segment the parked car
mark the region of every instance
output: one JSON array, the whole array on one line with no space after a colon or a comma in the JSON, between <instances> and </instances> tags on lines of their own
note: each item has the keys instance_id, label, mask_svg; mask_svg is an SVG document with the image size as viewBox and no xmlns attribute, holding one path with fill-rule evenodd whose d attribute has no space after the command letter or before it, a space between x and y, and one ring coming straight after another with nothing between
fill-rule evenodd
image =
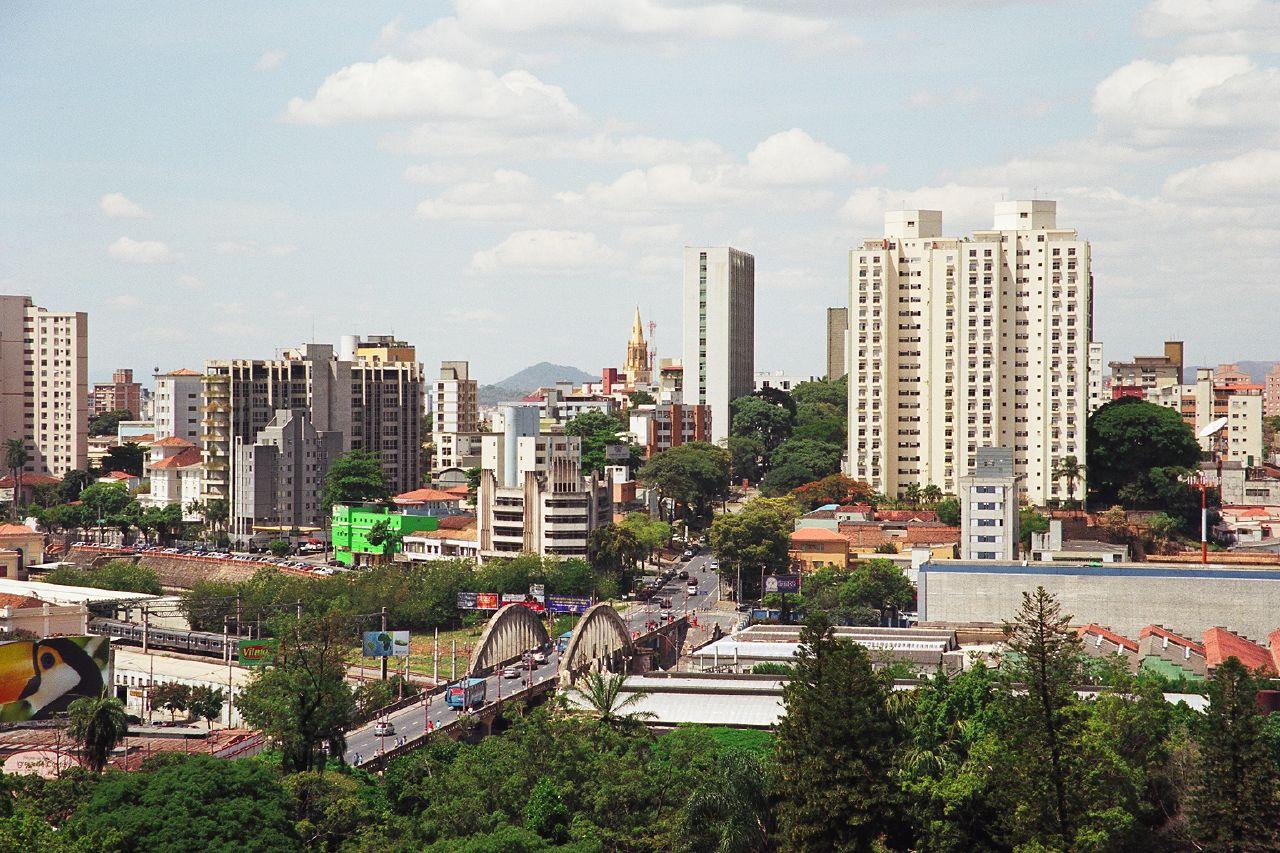
<instances>
[{"instance_id":1,"label":"parked car","mask_svg":"<svg viewBox=\"0 0 1280 853\"><path fill-rule=\"evenodd\" d=\"M392 736L396 734L396 730L394 724L388 720L379 720L375 725L374 730L374 734L379 737Z\"/></svg>"},{"instance_id":2,"label":"parked car","mask_svg":"<svg viewBox=\"0 0 1280 853\"><path fill-rule=\"evenodd\" d=\"M689 573L686 569L679 572L678 577L683 580L689 578Z\"/></svg>"},{"instance_id":3,"label":"parked car","mask_svg":"<svg viewBox=\"0 0 1280 853\"><path fill-rule=\"evenodd\" d=\"M505 679L517 679L521 677L521 672L519 668L510 666L503 669L500 676Z\"/></svg>"},{"instance_id":4,"label":"parked car","mask_svg":"<svg viewBox=\"0 0 1280 853\"><path fill-rule=\"evenodd\" d=\"M548 663L548 657L543 651L539 650L533 653L533 660L536 665L542 665Z\"/></svg>"},{"instance_id":5,"label":"parked car","mask_svg":"<svg viewBox=\"0 0 1280 853\"><path fill-rule=\"evenodd\" d=\"M683 552L683 558L687 560L692 558L697 555L695 553L692 549L688 549Z\"/></svg>"}]
</instances>

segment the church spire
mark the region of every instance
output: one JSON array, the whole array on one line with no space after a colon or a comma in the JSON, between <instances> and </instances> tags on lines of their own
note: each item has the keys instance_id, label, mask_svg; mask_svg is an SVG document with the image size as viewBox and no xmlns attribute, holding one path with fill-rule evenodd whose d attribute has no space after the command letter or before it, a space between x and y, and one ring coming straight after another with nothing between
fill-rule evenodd
<instances>
[{"instance_id":1,"label":"church spire","mask_svg":"<svg viewBox=\"0 0 1280 853\"><path fill-rule=\"evenodd\" d=\"M624 365L624 372L631 385L648 384L651 376L647 346L644 335L642 322L638 306L635 313L630 339L627 346L627 353Z\"/></svg>"},{"instance_id":2,"label":"church spire","mask_svg":"<svg viewBox=\"0 0 1280 853\"><path fill-rule=\"evenodd\" d=\"M635 314L633 324L630 341L632 343L644 343L643 327L640 313L638 305L635 310Z\"/></svg>"}]
</instances>

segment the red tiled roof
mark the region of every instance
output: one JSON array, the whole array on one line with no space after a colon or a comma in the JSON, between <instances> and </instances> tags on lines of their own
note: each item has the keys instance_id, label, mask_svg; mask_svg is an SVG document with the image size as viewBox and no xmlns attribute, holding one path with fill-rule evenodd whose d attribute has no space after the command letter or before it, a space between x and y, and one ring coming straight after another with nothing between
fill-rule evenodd
<instances>
[{"instance_id":1,"label":"red tiled roof","mask_svg":"<svg viewBox=\"0 0 1280 853\"><path fill-rule=\"evenodd\" d=\"M24 525L8 523L6 524L0 524L0 536L21 535L31 536L39 534L31 528Z\"/></svg>"},{"instance_id":2,"label":"red tiled roof","mask_svg":"<svg viewBox=\"0 0 1280 853\"><path fill-rule=\"evenodd\" d=\"M199 372L185 368L180 368L163 375L172 376L197 376L201 375Z\"/></svg>"},{"instance_id":3,"label":"red tiled roof","mask_svg":"<svg viewBox=\"0 0 1280 853\"><path fill-rule=\"evenodd\" d=\"M42 485L50 485L57 484L62 482L60 478L49 475L31 472L24 472L22 476L22 482L24 487L30 487ZM10 489L14 487L14 479L11 473L0 478L0 488L8 488Z\"/></svg>"},{"instance_id":4,"label":"red tiled roof","mask_svg":"<svg viewBox=\"0 0 1280 853\"><path fill-rule=\"evenodd\" d=\"M928 522L935 522L939 520L936 511L926 510L878 510L875 517L879 521L890 521L905 522L909 521Z\"/></svg>"},{"instance_id":5,"label":"red tiled roof","mask_svg":"<svg viewBox=\"0 0 1280 853\"><path fill-rule=\"evenodd\" d=\"M463 497L467 497L469 494L469 487L465 485L457 485L444 490L449 493Z\"/></svg>"},{"instance_id":6,"label":"red tiled roof","mask_svg":"<svg viewBox=\"0 0 1280 853\"><path fill-rule=\"evenodd\" d=\"M136 475L121 471L112 471L105 475L105 477L117 480L124 480L133 479L137 477Z\"/></svg>"},{"instance_id":7,"label":"red tiled roof","mask_svg":"<svg viewBox=\"0 0 1280 853\"><path fill-rule=\"evenodd\" d=\"M0 607L10 607L15 609L26 608L35 608L42 607L43 601L35 597L18 594L8 593L0 593Z\"/></svg>"},{"instance_id":8,"label":"red tiled roof","mask_svg":"<svg viewBox=\"0 0 1280 853\"><path fill-rule=\"evenodd\" d=\"M440 519L438 529L443 530L462 530L476 523L476 519L474 515L460 515L447 516Z\"/></svg>"},{"instance_id":9,"label":"red tiled roof","mask_svg":"<svg viewBox=\"0 0 1280 853\"><path fill-rule=\"evenodd\" d=\"M151 463L151 469L171 469L188 467L199 464L202 460L201 451L193 445L171 457Z\"/></svg>"},{"instance_id":10,"label":"red tiled roof","mask_svg":"<svg viewBox=\"0 0 1280 853\"><path fill-rule=\"evenodd\" d=\"M179 437L175 436L170 436L154 442L151 447L192 447L196 445Z\"/></svg>"},{"instance_id":11,"label":"red tiled roof","mask_svg":"<svg viewBox=\"0 0 1280 853\"><path fill-rule=\"evenodd\" d=\"M1086 635L1100 636L1116 645L1135 653L1138 651L1138 643L1112 631L1096 624L1090 624L1078 629L1078 633L1082 637Z\"/></svg>"},{"instance_id":12,"label":"red tiled roof","mask_svg":"<svg viewBox=\"0 0 1280 853\"><path fill-rule=\"evenodd\" d=\"M875 525L840 525L839 534L849 540L851 545L854 549L864 551L873 549L878 546L893 541L886 531Z\"/></svg>"},{"instance_id":13,"label":"red tiled roof","mask_svg":"<svg viewBox=\"0 0 1280 853\"><path fill-rule=\"evenodd\" d=\"M1268 650L1222 627L1213 627L1204 632L1204 643L1206 651L1206 664L1212 669L1231 657L1235 657L1251 671L1261 668L1269 675L1276 675L1276 670Z\"/></svg>"},{"instance_id":14,"label":"red tiled roof","mask_svg":"<svg viewBox=\"0 0 1280 853\"><path fill-rule=\"evenodd\" d=\"M905 531L905 541L912 544L953 544L961 541L961 528L931 525L923 527L908 527Z\"/></svg>"},{"instance_id":15,"label":"red tiled roof","mask_svg":"<svg viewBox=\"0 0 1280 853\"><path fill-rule=\"evenodd\" d=\"M1158 625L1149 625L1140 630L1140 638L1145 638L1152 635L1166 639L1171 643L1182 647L1188 648L1202 656L1206 654L1204 646L1189 639L1176 634Z\"/></svg>"},{"instance_id":16,"label":"red tiled roof","mask_svg":"<svg viewBox=\"0 0 1280 853\"><path fill-rule=\"evenodd\" d=\"M1270 654L1273 668L1280 672L1280 628L1270 634L1268 638Z\"/></svg>"},{"instance_id":17,"label":"red tiled roof","mask_svg":"<svg viewBox=\"0 0 1280 853\"><path fill-rule=\"evenodd\" d=\"M460 500L460 496L445 491L429 488L422 488L394 496L392 500L398 504L411 504L442 501L453 502Z\"/></svg>"},{"instance_id":18,"label":"red tiled roof","mask_svg":"<svg viewBox=\"0 0 1280 853\"><path fill-rule=\"evenodd\" d=\"M807 527L794 530L790 537L792 544L803 543L810 543L848 541L847 538L836 532L826 528L816 527Z\"/></svg>"}]
</instances>

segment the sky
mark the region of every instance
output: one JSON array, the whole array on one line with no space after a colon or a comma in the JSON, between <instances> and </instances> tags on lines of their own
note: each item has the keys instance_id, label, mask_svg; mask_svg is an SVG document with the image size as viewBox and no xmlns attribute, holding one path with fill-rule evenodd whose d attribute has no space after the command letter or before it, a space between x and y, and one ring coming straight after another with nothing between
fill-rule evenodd
<instances>
[{"instance_id":1,"label":"sky","mask_svg":"<svg viewBox=\"0 0 1280 853\"><path fill-rule=\"evenodd\" d=\"M1159 351L1164 338L1185 339L1190 363L1280 358L1273 331L1280 244L1280 0L549 0L76 3L0 2L0 293L27 293L47 309L89 311L91 376L200 366L205 359L266 357L307 340L336 341L339 335L392 333L413 342L432 376L439 360L470 359L474 376L492 382L542 359L595 371L622 362L635 306L656 325L659 356L679 356L682 246L731 244L756 256L756 368L806 375L824 372L825 307L847 304L847 250L881 231L885 209L941 208L949 236L991 226L992 205L1003 198L1056 198L1059 224L1093 242L1096 335L1110 360Z\"/></svg>"}]
</instances>

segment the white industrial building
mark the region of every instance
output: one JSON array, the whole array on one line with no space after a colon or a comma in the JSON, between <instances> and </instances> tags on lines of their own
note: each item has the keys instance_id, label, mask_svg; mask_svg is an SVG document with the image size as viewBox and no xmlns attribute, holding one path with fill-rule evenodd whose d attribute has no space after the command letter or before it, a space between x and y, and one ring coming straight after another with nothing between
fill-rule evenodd
<instances>
[{"instance_id":1,"label":"white industrial building","mask_svg":"<svg viewBox=\"0 0 1280 853\"><path fill-rule=\"evenodd\" d=\"M884 237L870 239L850 252L849 419L848 473L886 494L901 496L909 485L933 484L952 492L981 446L1010 446L1029 501L1039 504L1065 496L1065 483L1052 477L1056 461L1066 456L1085 459L1085 426L1089 396L1088 361L1092 322L1090 247L1074 230L1058 228L1054 201L997 202L993 228L962 238L943 237L941 211L909 210L886 212Z\"/></svg>"}]
</instances>

